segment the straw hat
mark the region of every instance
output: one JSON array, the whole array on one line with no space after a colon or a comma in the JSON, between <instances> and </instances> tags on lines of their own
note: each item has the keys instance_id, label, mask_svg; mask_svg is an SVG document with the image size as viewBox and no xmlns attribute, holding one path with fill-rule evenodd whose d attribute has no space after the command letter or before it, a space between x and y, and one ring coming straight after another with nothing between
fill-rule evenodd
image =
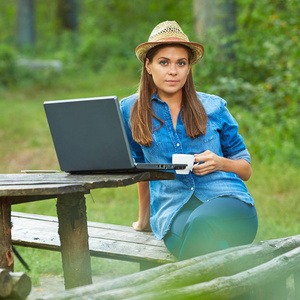
<instances>
[{"instance_id":1,"label":"straw hat","mask_svg":"<svg viewBox=\"0 0 300 300\"><path fill-rule=\"evenodd\" d=\"M166 21L157 25L153 30L147 42L141 44L136 48L135 52L138 58L142 62L144 62L147 52L152 48L161 44L181 44L185 45L191 49L193 54L192 61L191 59L191 64L197 63L202 57L204 53L204 49L202 45L194 42L190 42L188 38L184 33L181 28L176 21Z\"/></svg>"}]
</instances>

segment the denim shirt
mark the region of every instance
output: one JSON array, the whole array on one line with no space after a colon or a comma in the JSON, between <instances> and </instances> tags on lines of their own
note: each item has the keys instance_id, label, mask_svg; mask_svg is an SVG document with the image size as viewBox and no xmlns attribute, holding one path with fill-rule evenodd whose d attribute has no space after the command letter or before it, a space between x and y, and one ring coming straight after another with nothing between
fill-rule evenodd
<instances>
[{"instance_id":1,"label":"denim shirt","mask_svg":"<svg viewBox=\"0 0 300 300\"><path fill-rule=\"evenodd\" d=\"M250 157L242 138L238 133L238 124L229 112L226 106L226 101L219 97L203 93L197 93L197 94L205 109L208 116L207 130L205 134L193 139L187 136L183 123L179 114L175 132L169 108L166 102L161 101L155 93L152 97L152 108L155 115L164 121L162 128L160 122L153 118L152 131L152 135L153 141L151 146L143 146L134 141L132 137L130 122L130 113L133 105L137 99L137 94L132 95L120 101L120 106L132 154L135 162L157 163L172 163L172 154L176 153L189 154L197 154L209 150L218 155L231 159L244 159L250 163ZM150 201L151 213L150 222L152 230L155 236L159 240L163 238L170 228L172 220L180 210L194 194L200 201L205 202L220 196L230 196L241 200L251 205L255 205L244 183L236 174L227 172L216 171L210 174L199 176L191 172L187 175L175 174L175 180L159 181L150 181Z\"/></svg>"}]
</instances>

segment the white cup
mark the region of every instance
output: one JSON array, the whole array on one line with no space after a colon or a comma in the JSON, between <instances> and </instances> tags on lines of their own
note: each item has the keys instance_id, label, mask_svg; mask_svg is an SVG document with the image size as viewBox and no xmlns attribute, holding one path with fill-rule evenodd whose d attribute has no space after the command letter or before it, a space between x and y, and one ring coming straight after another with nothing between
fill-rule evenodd
<instances>
[{"instance_id":1,"label":"white cup","mask_svg":"<svg viewBox=\"0 0 300 300\"><path fill-rule=\"evenodd\" d=\"M194 155L186 154L173 154L172 157L172 163L175 164L186 164L188 165L184 168L186 169L176 170L177 175L178 174L189 174L189 173L192 169L194 165L195 159Z\"/></svg>"}]
</instances>

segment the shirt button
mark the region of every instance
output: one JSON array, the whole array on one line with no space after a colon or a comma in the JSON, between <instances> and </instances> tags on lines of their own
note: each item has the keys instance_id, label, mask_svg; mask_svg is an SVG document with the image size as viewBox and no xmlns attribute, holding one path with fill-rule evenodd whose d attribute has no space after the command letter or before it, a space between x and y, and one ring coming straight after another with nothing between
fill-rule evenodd
<instances>
[{"instance_id":1,"label":"shirt button","mask_svg":"<svg viewBox=\"0 0 300 300\"><path fill-rule=\"evenodd\" d=\"M194 187L191 187L191 190L194 190Z\"/></svg>"},{"instance_id":2,"label":"shirt button","mask_svg":"<svg viewBox=\"0 0 300 300\"><path fill-rule=\"evenodd\" d=\"M180 145L180 143L177 143L177 147L181 146Z\"/></svg>"}]
</instances>

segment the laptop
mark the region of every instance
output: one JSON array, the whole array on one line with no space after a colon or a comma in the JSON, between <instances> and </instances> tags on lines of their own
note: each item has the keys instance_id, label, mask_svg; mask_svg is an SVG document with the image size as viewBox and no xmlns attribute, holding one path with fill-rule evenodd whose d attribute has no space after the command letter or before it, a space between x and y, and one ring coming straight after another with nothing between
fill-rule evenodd
<instances>
[{"instance_id":1,"label":"laptop","mask_svg":"<svg viewBox=\"0 0 300 300\"><path fill-rule=\"evenodd\" d=\"M118 100L116 96L64 100L48 101L44 102L44 107L54 145L61 170L67 172L74 174L85 174L111 172L127 172L157 170L172 170L183 169L187 166L184 164L161 164L135 163L131 154L129 145L120 109Z\"/></svg>"}]
</instances>

